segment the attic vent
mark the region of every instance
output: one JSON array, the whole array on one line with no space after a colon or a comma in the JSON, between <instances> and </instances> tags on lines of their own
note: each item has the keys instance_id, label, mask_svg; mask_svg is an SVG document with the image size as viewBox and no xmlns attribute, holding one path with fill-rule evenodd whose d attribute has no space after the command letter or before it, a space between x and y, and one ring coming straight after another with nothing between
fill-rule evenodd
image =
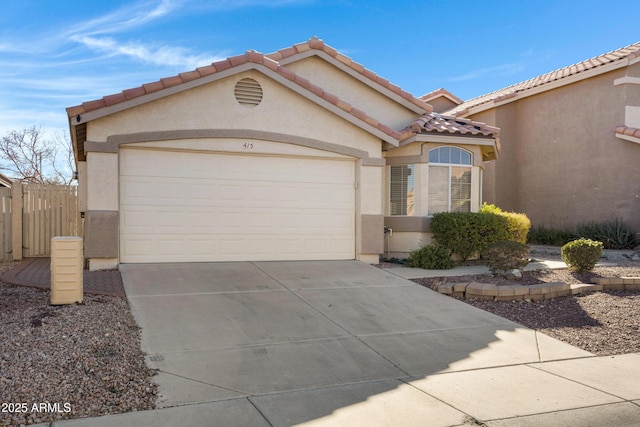
<instances>
[{"instance_id":1,"label":"attic vent","mask_svg":"<svg viewBox=\"0 0 640 427\"><path fill-rule=\"evenodd\" d=\"M252 107L258 105L261 101L263 96L263 92L262 88L259 83L255 80L250 78L245 78L237 82L234 92L236 100L241 104Z\"/></svg>"}]
</instances>

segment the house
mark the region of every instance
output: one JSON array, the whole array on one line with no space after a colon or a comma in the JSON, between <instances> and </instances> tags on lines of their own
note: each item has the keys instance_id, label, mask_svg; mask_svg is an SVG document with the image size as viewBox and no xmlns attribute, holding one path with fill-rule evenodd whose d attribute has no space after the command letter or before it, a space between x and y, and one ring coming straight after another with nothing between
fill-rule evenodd
<instances>
[{"instance_id":1,"label":"house","mask_svg":"<svg viewBox=\"0 0 640 427\"><path fill-rule=\"evenodd\" d=\"M448 111L454 108L463 103L461 99L457 97L450 92L443 88L440 88L436 90L421 96L418 98L423 101L430 104L435 112L439 113L443 113Z\"/></svg>"},{"instance_id":2,"label":"house","mask_svg":"<svg viewBox=\"0 0 640 427\"><path fill-rule=\"evenodd\" d=\"M640 42L458 104L445 112L500 127L501 160L487 164L483 178L483 199L507 210L527 213L534 226L570 228L581 222L609 220L618 216L635 231L640 231Z\"/></svg>"},{"instance_id":3,"label":"house","mask_svg":"<svg viewBox=\"0 0 640 427\"><path fill-rule=\"evenodd\" d=\"M356 259L376 264L384 251L405 254L429 240L429 214L444 210L479 210L484 163L498 158L498 129L478 122L434 113L432 105L410 94L315 38L267 55L253 51L67 109L79 179L80 210L84 213L84 249L91 270L117 267L118 263ZM394 233L385 240L385 225Z\"/></svg>"}]
</instances>

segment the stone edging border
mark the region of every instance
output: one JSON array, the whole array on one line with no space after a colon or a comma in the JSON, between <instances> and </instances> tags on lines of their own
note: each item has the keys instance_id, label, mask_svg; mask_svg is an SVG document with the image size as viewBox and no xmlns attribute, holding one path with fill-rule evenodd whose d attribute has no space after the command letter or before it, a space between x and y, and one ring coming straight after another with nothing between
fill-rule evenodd
<instances>
[{"instance_id":1,"label":"stone edging border","mask_svg":"<svg viewBox=\"0 0 640 427\"><path fill-rule=\"evenodd\" d=\"M497 285L489 283L468 282L460 283L445 283L437 285L437 291L442 294L468 299L505 300L518 300L523 299L535 301L548 300L562 296L607 290L626 291L640 291L640 277L623 277L619 278L609 277L593 279L596 284L567 284L563 282L555 282L538 284L526 286L518 285Z\"/></svg>"}]
</instances>

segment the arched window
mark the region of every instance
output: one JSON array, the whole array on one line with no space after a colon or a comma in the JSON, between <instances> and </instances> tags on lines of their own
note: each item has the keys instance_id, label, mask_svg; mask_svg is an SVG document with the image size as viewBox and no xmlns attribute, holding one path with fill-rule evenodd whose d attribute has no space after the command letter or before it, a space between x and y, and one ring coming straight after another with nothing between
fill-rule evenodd
<instances>
[{"instance_id":1,"label":"arched window","mask_svg":"<svg viewBox=\"0 0 640 427\"><path fill-rule=\"evenodd\" d=\"M429 150L429 174L428 197L428 214L431 215L438 212L471 212L471 189L472 153L459 147L449 146L443 146Z\"/></svg>"},{"instance_id":2,"label":"arched window","mask_svg":"<svg viewBox=\"0 0 640 427\"><path fill-rule=\"evenodd\" d=\"M451 164L460 165L472 165L472 153L458 147L443 146L429 150L429 163Z\"/></svg>"}]
</instances>

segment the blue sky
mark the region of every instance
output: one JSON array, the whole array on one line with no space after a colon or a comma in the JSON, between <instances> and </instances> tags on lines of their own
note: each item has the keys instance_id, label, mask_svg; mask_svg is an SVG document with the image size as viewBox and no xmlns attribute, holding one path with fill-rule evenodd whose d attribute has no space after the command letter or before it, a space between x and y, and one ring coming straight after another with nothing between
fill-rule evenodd
<instances>
[{"instance_id":1,"label":"blue sky","mask_svg":"<svg viewBox=\"0 0 640 427\"><path fill-rule=\"evenodd\" d=\"M581 1L485 0L360 1L338 0L109 0L4 0L0 17L0 136L11 130L37 125L50 135L67 130L65 108L198 67L252 49L267 54L317 35L328 44L416 96L444 87L462 99L468 99L636 42L640 40L640 3L636 0Z\"/></svg>"}]
</instances>

